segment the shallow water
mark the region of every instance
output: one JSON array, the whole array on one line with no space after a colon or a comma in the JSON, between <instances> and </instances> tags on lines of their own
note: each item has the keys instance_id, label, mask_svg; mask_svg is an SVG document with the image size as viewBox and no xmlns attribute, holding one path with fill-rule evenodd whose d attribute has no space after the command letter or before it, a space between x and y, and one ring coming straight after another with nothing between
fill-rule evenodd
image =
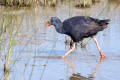
<instances>
[{"instance_id":1,"label":"shallow water","mask_svg":"<svg viewBox=\"0 0 120 80\"><path fill-rule=\"evenodd\" d=\"M120 68L119 70L120 64L120 46L119 48L120 42L119 44L120 37L119 32L120 34L120 6L115 2L109 2L102 0L101 1L101 2L93 5L89 8L79 9L81 8L76 8L72 5L73 3L72 2L68 3L59 4L58 6L54 8L46 7L39 7L20 9L10 9L3 7L1 7L0 11L1 15L1 19L0 20L8 20L13 21L14 22L8 25L13 26L15 27L11 30L13 30L12 38L13 44L12 42L11 54L10 65L9 63L10 72L8 76L7 75L7 79L12 80L68 80L72 77L76 80L77 80L75 76L75 75L79 75L78 78L80 80L81 76L86 80L90 77L93 77L92 80L119 80L120 78ZM96 37L100 44L100 46L103 52L107 55L107 59L103 60L99 60L99 54L95 44L90 38L84 40L86 41L83 42L88 42L87 46L84 49L80 47L80 44L78 44L77 49L73 52L65 59L61 59L61 56L63 56L65 52L69 49L69 45L65 44L66 39L69 39L69 37L58 33L55 30L53 26L46 28L44 24L51 16L58 16L62 21L70 17L75 16L80 16L78 15L85 16L89 16L101 19L111 19L111 21L108 28L103 31L98 33ZM4 44L3 42L1 51L0 68L0 79L3 80L5 75L3 70L4 64L4 59L5 53L4 49ZM11 28L8 27L7 33L7 43L9 43L10 34ZM5 40L4 39L3 34L1 39ZM9 47L9 45L7 45L7 50ZM73 76L72 73L76 73ZM3 16L7 16L5 17L3 19ZM2 25L2 21L0 23ZM7 24L9 23L4 23Z\"/></svg>"}]
</instances>

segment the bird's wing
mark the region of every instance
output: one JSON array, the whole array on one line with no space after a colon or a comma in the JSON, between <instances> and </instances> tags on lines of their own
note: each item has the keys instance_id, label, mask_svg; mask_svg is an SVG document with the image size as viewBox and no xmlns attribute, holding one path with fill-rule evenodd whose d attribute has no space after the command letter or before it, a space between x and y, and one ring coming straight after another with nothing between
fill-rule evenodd
<instances>
[{"instance_id":1,"label":"bird's wing","mask_svg":"<svg viewBox=\"0 0 120 80\"><path fill-rule=\"evenodd\" d=\"M69 19L68 19L63 22L63 27L66 32L66 34L72 37L73 40L74 38L74 41L79 41L86 37L89 37L96 34L98 32L103 30L104 29L103 26L99 25L97 21L93 18L89 17L77 17ZM98 18L97 20L99 21Z\"/></svg>"}]
</instances>

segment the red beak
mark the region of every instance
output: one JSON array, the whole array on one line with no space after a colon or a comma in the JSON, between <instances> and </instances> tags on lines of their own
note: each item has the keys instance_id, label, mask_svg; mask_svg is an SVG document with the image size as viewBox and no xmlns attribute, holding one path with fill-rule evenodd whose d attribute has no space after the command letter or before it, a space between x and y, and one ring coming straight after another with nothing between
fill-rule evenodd
<instances>
[{"instance_id":1,"label":"red beak","mask_svg":"<svg viewBox=\"0 0 120 80\"><path fill-rule=\"evenodd\" d=\"M49 27L51 25L49 21L47 21L45 25L47 27Z\"/></svg>"}]
</instances>

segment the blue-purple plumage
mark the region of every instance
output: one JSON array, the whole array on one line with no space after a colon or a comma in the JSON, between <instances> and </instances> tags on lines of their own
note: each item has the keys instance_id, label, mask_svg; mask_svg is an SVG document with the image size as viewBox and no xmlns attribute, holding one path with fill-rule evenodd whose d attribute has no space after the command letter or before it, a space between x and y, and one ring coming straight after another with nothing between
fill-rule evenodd
<instances>
[{"instance_id":1,"label":"blue-purple plumage","mask_svg":"<svg viewBox=\"0 0 120 80\"><path fill-rule=\"evenodd\" d=\"M109 24L109 19L103 20L96 19L91 17L85 16L77 16L64 20L62 23L59 18L55 17L52 17L51 20L51 24L54 25L57 31L57 32L68 35L72 38L74 42L78 42L82 40L84 38L90 37L96 34L97 34L97 32L104 30L107 26L108 22Z\"/></svg>"}]
</instances>

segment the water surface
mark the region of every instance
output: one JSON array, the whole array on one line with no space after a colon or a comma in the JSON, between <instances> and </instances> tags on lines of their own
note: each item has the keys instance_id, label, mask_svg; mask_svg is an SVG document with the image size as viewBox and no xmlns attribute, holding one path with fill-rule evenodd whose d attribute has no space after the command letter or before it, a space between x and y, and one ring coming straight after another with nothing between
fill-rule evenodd
<instances>
[{"instance_id":1,"label":"water surface","mask_svg":"<svg viewBox=\"0 0 120 80\"><path fill-rule=\"evenodd\" d=\"M11 56L9 64L10 71L9 74L6 79L13 80L68 80L77 75L78 75L78 79L81 76L87 80L89 77L93 77L93 80L119 80L120 78L120 68L119 70L120 64L120 46L119 48L120 42L119 44L120 36L120 15L119 10L120 12L120 5L115 2L109 2L104 0L100 0L102 1L93 5L89 8L85 8L83 9L74 7L74 2L59 4L58 6L54 8L48 7L40 7L42 6L31 8L12 9L10 7L9 9L1 6L0 12L1 14L0 24L2 25L2 24L4 20L4 25L7 25L7 32L4 32L1 36L1 42L5 40L4 38L6 37L6 41L7 43L6 48L8 51L9 47L9 40L12 39ZM74 16L90 16L95 18L104 19L110 19L111 21L108 28L103 31L98 33L96 37L100 44L102 51L109 57L105 60L101 60L97 57L99 57L99 53L96 46L94 42L89 38L84 40L85 44L87 41L88 43L84 49L80 47L80 44L78 44L77 49L73 52L64 60L60 58L69 49L69 45L65 45L65 41L69 39L69 37L65 35L57 33L53 26L46 28L44 24L51 16L57 16L63 21L68 18ZM5 43L1 43L2 47L1 46L0 73L0 79L3 80L5 75L4 72L4 65L5 47ZM72 75L73 73L76 75Z\"/></svg>"}]
</instances>

